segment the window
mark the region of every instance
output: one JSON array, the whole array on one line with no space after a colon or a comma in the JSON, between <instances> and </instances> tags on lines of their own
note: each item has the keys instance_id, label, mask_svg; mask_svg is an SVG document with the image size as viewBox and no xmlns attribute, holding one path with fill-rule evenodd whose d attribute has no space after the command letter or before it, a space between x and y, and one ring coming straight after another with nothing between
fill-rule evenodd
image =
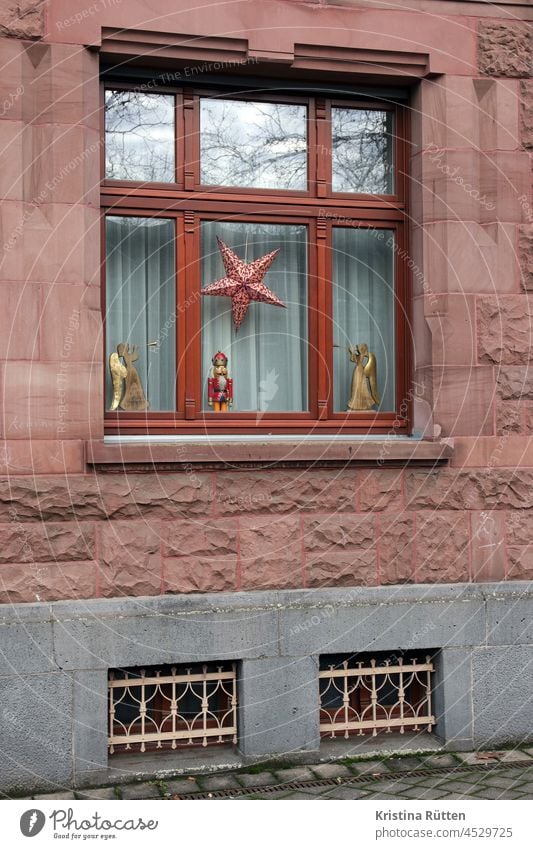
<instances>
[{"instance_id":1,"label":"window","mask_svg":"<svg viewBox=\"0 0 533 849\"><path fill-rule=\"evenodd\" d=\"M327 655L320 658L320 735L332 738L371 734L426 730L430 732L435 724L435 718L432 713L432 676L434 669L432 656L424 652L397 656L381 652L373 655L363 654L349 656Z\"/></svg>"},{"instance_id":2,"label":"window","mask_svg":"<svg viewBox=\"0 0 533 849\"><path fill-rule=\"evenodd\" d=\"M109 733L108 742L110 753L129 751L146 751L194 745L206 745L237 741L237 717L236 664L231 663L191 664L185 667L170 666L111 670L108 679L109 707Z\"/></svg>"},{"instance_id":3,"label":"window","mask_svg":"<svg viewBox=\"0 0 533 849\"><path fill-rule=\"evenodd\" d=\"M285 432L406 432L409 369L405 215L405 114L400 103L290 94L284 90L250 94L189 88L128 87L117 83L104 89L105 149L102 200L105 222L106 428L110 433Z\"/></svg>"}]
</instances>

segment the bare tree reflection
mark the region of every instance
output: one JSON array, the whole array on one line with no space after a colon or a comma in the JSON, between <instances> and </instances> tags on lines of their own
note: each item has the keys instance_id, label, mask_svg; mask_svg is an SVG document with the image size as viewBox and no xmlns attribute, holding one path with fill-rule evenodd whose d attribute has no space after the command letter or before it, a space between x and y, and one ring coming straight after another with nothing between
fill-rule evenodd
<instances>
[{"instance_id":1,"label":"bare tree reflection","mask_svg":"<svg viewBox=\"0 0 533 849\"><path fill-rule=\"evenodd\" d=\"M106 177L110 179L133 180L147 182L174 182L174 95L151 94L133 91L107 90L105 101L106 145Z\"/></svg>"},{"instance_id":2,"label":"bare tree reflection","mask_svg":"<svg viewBox=\"0 0 533 849\"><path fill-rule=\"evenodd\" d=\"M333 191L381 194L392 193L392 114L386 111L334 107L332 111L332 135Z\"/></svg>"},{"instance_id":3,"label":"bare tree reflection","mask_svg":"<svg viewBox=\"0 0 533 849\"><path fill-rule=\"evenodd\" d=\"M233 101L224 99L212 100L204 98L201 102L201 181L204 185L220 185L305 190L307 186L307 110L304 105Z\"/></svg>"}]
</instances>

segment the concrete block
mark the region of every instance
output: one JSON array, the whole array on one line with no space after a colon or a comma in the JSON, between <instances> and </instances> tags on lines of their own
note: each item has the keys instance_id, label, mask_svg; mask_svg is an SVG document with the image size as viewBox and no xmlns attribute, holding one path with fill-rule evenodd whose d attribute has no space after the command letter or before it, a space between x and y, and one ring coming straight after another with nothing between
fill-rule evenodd
<instances>
[{"instance_id":1,"label":"concrete block","mask_svg":"<svg viewBox=\"0 0 533 849\"><path fill-rule=\"evenodd\" d=\"M79 785L88 782L100 781L100 775L105 777L108 764L107 736L108 712L107 670L93 671L85 671L73 673L73 769L75 782Z\"/></svg>"},{"instance_id":2,"label":"concrete block","mask_svg":"<svg viewBox=\"0 0 533 849\"><path fill-rule=\"evenodd\" d=\"M487 639L489 644L496 645L527 644L533 643L533 594L516 592L515 596L507 599L496 598L489 598L487 602L487 626L488 630Z\"/></svg>"},{"instance_id":3,"label":"concrete block","mask_svg":"<svg viewBox=\"0 0 533 849\"><path fill-rule=\"evenodd\" d=\"M165 615L147 611L143 614L105 617L85 615L76 619L68 618L58 620L54 626L54 646L58 663L65 669L99 669L110 667L133 666L213 660L239 659L277 653L277 618L275 612L258 609L254 611L234 611L229 616L216 609L209 613L199 612L194 615Z\"/></svg>"},{"instance_id":4,"label":"concrete block","mask_svg":"<svg viewBox=\"0 0 533 849\"><path fill-rule=\"evenodd\" d=\"M255 660L244 660L241 667L239 690L239 747L244 757L279 755L302 751L319 751L319 711L318 660L313 657L293 657Z\"/></svg>"},{"instance_id":5,"label":"concrete block","mask_svg":"<svg viewBox=\"0 0 533 849\"><path fill-rule=\"evenodd\" d=\"M0 781L0 789L7 795L38 790L56 790L58 785L65 787L71 786L72 774L72 677L64 672L34 675L23 678L19 676L2 679L2 704L0 728L0 750L2 754L2 767Z\"/></svg>"},{"instance_id":6,"label":"concrete block","mask_svg":"<svg viewBox=\"0 0 533 849\"><path fill-rule=\"evenodd\" d=\"M0 676L21 675L57 671L58 667L53 658L53 639L51 622L33 622L29 616L25 621L0 624ZM22 606L17 606L18 610L22 610Z\"/></svg>"},{"instance_id":7,"label":"concrete block","mask_svg":"<svg viewBox=\"0 0 533 849\"><path fill-rule=\"evenodd\" d=\"M280 650L283 655L323 654L341 652L368 651L427 648L454 645L474 645L484 641L483 604L479 601L442 601L438 603L424 600L424 588L421 584L418 588L419 602L395 601L395 595L400 595L398 587L388 588L388 597L384 592L382 604L357 605L353 603L335 609L330 606L280 610ZM350 601L351 591L346 590L346 602Z\"/></svg>"},{"instance_id":8,"label":"concrete block","mask_svg":"<svg viewBox=\"0 0 533 849\"><path fill-rule=\"evenodd\" d=\"M474 715L474 746L488 748L499 744L525 742L533 741L533 728L531 720L531 713L533 701L533 645L518 645L475 649L472 658L472 692Z\"/></svg>"},{"instance_id":9,"label":"concrete block","mask_svg":"<svg viewBox=\"0 0 533 849\"><path fill-rule=\"evenodd\" d=\"M449 747L454 748L456 740L471 740L473 735L472 716L471 679L472 675L471 666L471 652L464 648L445 648L436 656L433 695L433 710L437 720L435 732Z\"/></svg>"}]
</instances>

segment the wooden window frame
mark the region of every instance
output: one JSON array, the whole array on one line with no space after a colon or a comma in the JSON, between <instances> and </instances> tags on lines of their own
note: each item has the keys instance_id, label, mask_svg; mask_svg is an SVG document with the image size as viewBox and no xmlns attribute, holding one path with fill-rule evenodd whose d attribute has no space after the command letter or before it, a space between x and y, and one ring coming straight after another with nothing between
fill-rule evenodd
<instances>
[{"instance_id":1,"label":"wooden window frame","mask_svg":"<svg viewBox=\"0 0 533 849\"><path fill-rule=\"evenodd\" d=\"M104 412L105 433L117 435L170 434L329 434L409 434L411 418L410 383L411 355L408 333L410 322L411 285L407 263L408 253L407 164L408 144L406 106L377 100L345 99L258 92L248 95L192 86L150 86L149 93L173 94L176 99L176 183L147 183L105 179L105 149L102 145L102 309L105 325L106 307L105 256L105 220L107 216L162 217L176 220L176 411L166 412ZM200 282L200 221L215 218L227 221L300 224L308 226L309 412L297 413L214 413L202 410L201 362L199 329L201 325ZM332 365L333 361L332 315L332 227L388 228L395 231L395 308L396 410L389 412L334 412L333 405ZM308 104L308 191L202 186L199 181L199 97L216 94L225 99ZM347 194L331 191L331 107L338 106L394 110L394 195ZM101 86L101 112L102 134L105 139L105 90L141 90L133 84L107 81ZM103 359L104 380L107 372L107 356Z\"/></svg>"}]
</instances>

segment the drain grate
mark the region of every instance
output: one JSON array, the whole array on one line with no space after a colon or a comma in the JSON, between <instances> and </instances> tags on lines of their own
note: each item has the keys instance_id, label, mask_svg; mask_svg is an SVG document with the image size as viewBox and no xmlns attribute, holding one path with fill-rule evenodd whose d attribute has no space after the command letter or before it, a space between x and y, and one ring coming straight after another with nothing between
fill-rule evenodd
<instances>
[{"instance_id":1,"label":"drain grate","mask_svg":"<svg viewBox=\"0 0 533 849\"><path fill-rule=\"evenodd\" d=\"M378 783L385 780L434 776L435 775L451 775L467 773L488 772L495 770L507 769L519 766L524 769L524 761L512 761L482 764L462 765L455 767L440 767L407 771L403 771L375 774L365 774L358 776L342 777L322 779L312 779L251 787L232 789L206 791L183 794L182 799L204 800L208 799L212 800L242 797L253 795L267 796L283 791L299 790Z\"/></svg>"}]
</instances>

